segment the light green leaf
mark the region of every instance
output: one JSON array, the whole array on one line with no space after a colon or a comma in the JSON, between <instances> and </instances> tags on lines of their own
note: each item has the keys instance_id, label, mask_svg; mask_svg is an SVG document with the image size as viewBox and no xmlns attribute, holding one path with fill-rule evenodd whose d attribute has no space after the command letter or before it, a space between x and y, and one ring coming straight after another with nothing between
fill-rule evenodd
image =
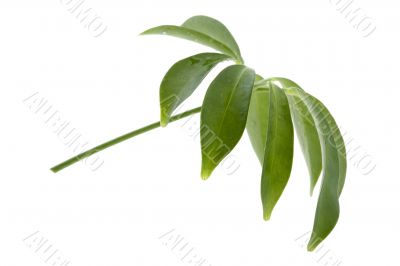
<instances>
[{"instance_id":1,"label":"light green leaf","mask_svg":"<svg viewBox=\"0 0 400 266\"><path fill-rule=\"evenodd\" d=\"M157 34L168 35L193 41L210 47L228 55L239 63L243 63L243 60L241 56L240 51L236 42L226 27L220 22L212 18L204 16L197 16L190 18L181 26L165 25L152 28L143 32L141 35Z\"/></svg>"},{"instance_id":2,"label":"light green leaf","mask_svg":"<svg viewBox=\"0 0 400 266\"><path fill-rule=\"evenodd\" d=\"M317 130L315 126L314 120L307 107L300 99L287 93L292 116L294 123L299 143L307 165L310 176L310 193L311 195L321 173L322 167L322 161L321 148ZM270 80L279 81L284 89L296 88L301 89L297 84L290 80L285 78L273 78Z\"/></svg>"},{"instance_id":3,"label":"light green leaf","mask_svg":"<svg viewBox=\"0 0 400 266\"><path fill-rule=\"evenodd\" d=\"M256 74L255 82L253 88L253 92L251 98L247 120L246 128L250 141L259 161L262 167L264 155L264 150L266 142L266 136L268 124L269 116L269 86L277 86L270 82L267 85L264 79L260 75Z\"/></svg>"},{"instance_id":4,"label":"light green leaf","mask_svg":"<svg viewBox=\"0 0 400 266\"><path fill-rule=\"evenodd\" d=\"M201 137L202 165L201 175L203 179L207 179L216 167L230 152L236 145L240 139L245 128L252 90L255 78L255 72L243 65L234 65L226 68L216 77L209 87L203 102L201 114L201 124L200 133Z\"/></svg>"},{"instance_id":5,"label":"light green leaf","mask_svg":"<svg viewBox=\"0 0 400 266\"><path fill-rule=\"evenodd\" d=\"M343 149L344 145L341 145L342 139L340 132L334 119L325 106L317 99L301 90L297 89L297 92L301 100L305 103L313 117L318 130L322 151L323 175L320 194L318 200L313 229L311 238L308 244L308 250L312 251L326 238L336 225L340 212L339 201L339 197L344 180L344 175L346 171L346 159L345 150Z\"/></svg>"},{"instance_id":6,"label":"light green leaf","mask_svg":"<svg viewBox=\"0 0 400 266\"><path fill-rule=\"evenodd\" d=\"M168 71L161 82L160 91L160 99L161 121L160 119L161 126L166 126L172 114L177 107L192 94L209 72L219 63L230 58L227 55L215 53L202 53L184 59L174 64Z\"/></svg>"},{"instance_id":7,"label":"light green leaf","mask_svg":"<svg viewBox=\"0 0 400 266\"><path fill-rule=\"evenodd\" d=\"M263 79L260 75L256 75L256 80L254 86L250 104L249 111L246 128L249 136L250 141L255 152L259 160L261 165L263 164L264 152L266 141L266 134L268 125L269 115L269 87L273 86L278 88L275 84L270 81Z\"/></svg>"},{"instance_id":8,"label":"light green leaf","mask_svg":"<svg viewBox=\"0 0 400 266\"><path fill-rule=\"evenodd\" d=\"M269 220L273 209L280 197L288 181L292 167L293 153L293 127L291 119L289 104L285 93L280 89L275 86L271 86L269 90L269 117L263 161L263 168L261 182L261 194L265 220Z\"/></svg>"},{"instance_id":9,"label":"light green leaf","mask_svg":"<svg viewBox=\"0 0 400 266\"><path fill-rule=\"evenodd\" d=\"M266 137L268 125L269 115L269 93L270 93L268 88L264 88L262 89L257 89L253 90L248 115L246 127L249 137L250 141L255 152L262 166L264 155L264 150L266 142Z\"/></svg>"}]
</instances>

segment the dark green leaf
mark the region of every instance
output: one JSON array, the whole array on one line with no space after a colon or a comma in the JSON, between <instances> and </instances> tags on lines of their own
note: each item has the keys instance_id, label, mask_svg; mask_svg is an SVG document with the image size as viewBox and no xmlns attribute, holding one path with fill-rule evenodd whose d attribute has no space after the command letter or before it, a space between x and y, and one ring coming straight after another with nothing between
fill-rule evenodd
<instances>
[{"instance_id":1,"label":"dark green leaf","mask_svg":"<svg viewBox=\"0 0 400 266\"><path fill-rule=\"evenodd\" d=\"M310 192L311 196L320 175L322 168L322 161L321 148L317 130L313 118L305 104L297 97L291 96L289 93L287 96L290 104L291 112L297 135L310 175ZM297 84L290 80L285 78L274 78L270 80L275 80L280 82L284 89L297 88L302 89Z\"/></svg>"},{"instance_id":2,"label":"dark green leaf","mask_svg":"<svg viewBox=\"0 0 400 266\"><path fill-rule=\"evenodd\" d=\"M275 86L270 86L269 101L269 117L263 161L263 167L261 183L261 194L265 220L269 220L273 209L280 197L288 181L292 167L293 153L293 127L291 119L289 104L285 93L280 89Z\"/></svg>"},{"instance_id":3,"label":"dark green leaf","mask_svg":"<svg viewBox=\"0 0 400 266\"><path fill-rule=\"evenodd\" d=\"M167 126L170 117L175 109L194 92L194 91L211 70L219 63L230 58L227 55L215 53L202 53L184 59L174 64L168 71L162 81L160 89L161 126Z\"/></svg>"},{"instance_id":4,"label":"dark green leaf","mask_svg":"<svg viewBox=\"0 0 400 266\"><path fill-rule=\"evenodd\" d=\"M208 89L202 105L201 118L201 133L202 165L201 175L203 179L207 179L215 168L237 144L241 137L245 128L252 90L255 78L255 72L243 65L234 65L226 68L215 78Z\"/></svg>"},{"instance_id":5,"label":"dark green leaf","mask_svg":"<svg viewBox=\"0 0 400 266\"><path fill-rule=\"evenodd\" d=\"M205 45L217 50L227 55L241 63L244 63L238 47L232 36L224 25L215 19L203 16L196 16L187 20L182 26L164 25L149 29L142 33L142 35L157 34L168 35L185 39Z\"/></svg>"},{"instance_id":6,"label":"dark green leaf","mask_svg":"<svg viewBox=\"0 0 400 266\"><path fill-rule=\"evenodd\" d=\"M320 194L318 200L313 229L311 238L308 244L308 250L312 251L326 238L336 225L340 213L339 202L339 196L344 180L344 175L346 171L346 159L345 150L343 149L344 145L341 145L342 139L340 132L334 119L325 106L319 100L299 89L295 89L295 92L306 105L313 117L317 127L322 150L323 175Z\"/></svg>"}]
</instances>

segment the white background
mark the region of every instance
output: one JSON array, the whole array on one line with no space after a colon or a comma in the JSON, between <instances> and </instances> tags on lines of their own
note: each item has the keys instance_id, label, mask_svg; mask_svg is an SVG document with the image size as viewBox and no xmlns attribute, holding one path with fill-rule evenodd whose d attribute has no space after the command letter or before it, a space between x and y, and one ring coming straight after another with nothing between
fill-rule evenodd
<instances>
[{"instance_id":1,"label":"white background","mask_svg":"<svg viewBox=\"0 0 400 266\"><path fill-rule=\"evenodd\" d=\"M359 8L371 18L377 30L366 38L337 10L336 1L295 0L265 1L176 1L100 1L86 0L84 6L94 9L108 28L97 39L69 10L65 0L35 1L2 1L0 5L0 112L1 116L0 251L0 265L51 265L42 251L36 252L29 236L36 232L73 265L119 266L126 265L190 265L178 249L173 250L162 235L174 229L171 234L182 236L194 254L207 260L204 265L222 266L257 265L336 265L398 265L399 226L399 121L399 7L398 1L355 1L352 8ZM332 112L353 148L358 148L358 159L350 160L345 188L341 198L341 215L337 226L317 253L309 253L304 246L305 236L312 226L317 195L308 196L308 174L297 142L291 179L269 222L263 222L259 187L261 170L246 134L232 153L240 167L233 175L219 167L207 182L200 179L200 148L198 138L193 137L199 118L194 116L189 127L180 122L136 138L100 153L104 164L95 172L81 162L57 174L50 172L48 168L75 154L54 132L54 128L43 113L34 111L26 99L35 93L47 101L49 106L92 146L139 127L158 120L158 86L165 72L175 61L198 52L211 51L203 46L166 36L137 36L142 30L162 24L180 24L188 17L200 14L211 16L223 22L236 38L247 64L265 77L283 76L294 80L310 93L321 99ZM211 75L185 105L187 109L200 105L209 80L219 71L213 71ZM376 168L366 175L359 159L366 155Z\"/></svg>"}]
</instances>

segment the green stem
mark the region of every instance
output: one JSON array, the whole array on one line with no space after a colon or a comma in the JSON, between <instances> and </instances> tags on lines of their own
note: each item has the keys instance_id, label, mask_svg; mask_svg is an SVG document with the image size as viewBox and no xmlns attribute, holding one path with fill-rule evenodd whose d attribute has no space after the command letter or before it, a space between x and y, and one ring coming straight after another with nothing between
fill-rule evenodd
<instances>
[{"instance_id":1,"label":"green stem","mask_svg":"<svg viewBox=\"0 0 400 266\"><path fill-rule=\"evenodd\" d=\"M112 140L106 142L91 149L81 153L49 169L55 173L69 166L90 156L107 148L144 133L157 128L160 127L160 122L155 122L144 127L120 136ZM201 107L195 108L171 117L169 121L173 122L191 115L197 113L201 111Z\"/></svg>"}]
</instances>

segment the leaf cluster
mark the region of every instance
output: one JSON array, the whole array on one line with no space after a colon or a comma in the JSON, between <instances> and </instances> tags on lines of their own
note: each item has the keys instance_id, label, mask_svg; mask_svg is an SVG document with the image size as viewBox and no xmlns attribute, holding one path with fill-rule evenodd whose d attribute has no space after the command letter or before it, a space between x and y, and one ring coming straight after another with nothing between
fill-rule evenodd
<instances>
[{"instance_id":1,"label":"leaf cluster","mask_svg":"<svg viewBox=\"0 0 400 266\"><path fill-rule=\"evenodd\" d=\"M308 244L308 250L312 251L327 237L336 225L339 215L339 198L344 185L346 172L346 153L344 141L336 122L326 107L317 98L306 92L296 83L286 78L276 77L264 78L252 69L245 65L238 45L230 32L221 22L207 16L196 16L188 19L181 26L165 25L152 28L142 33L142 35L160 34L182 38L202 44L218 51L201 53L180 60L167 71L160 85L160 121L120 136L79 154L51 168L52 172L57 172L98 152L136 136L201 111L200 139L201 143L201 177L207 180L214 170L235 147L246 131L262 168L261 179L261 197L264 219L269 220L273 211L287 184L292 170L294 135L296 133L309 173L311 195L321 175L321 184L311 237ZM215 66L224 61L234 62L222 70L209 85L201 106L176 115L172 114L191 95Z\"/></svg>"},{"instance_id":2,"label":"leaf cluster","mask_svg":"<svg viewBox=\"0 0 400 266\"><path fill-rule=\"evenodd\" d=\"M322 179L311 238L308 245L308 250L314 250L321 241L325 239L335 226L339 216L339 199L344 183L346 171L346 152L342 136L334 119L326 107L317 99L303 90L299 85L289 79L276 77L265 79L244 64L239 47L231 33L221 22L207 16L196 16L188 19L181 26L165 25L152 28L142 33L142 35L157 34L174 36L199 43L214 49L220 53L201 53L183 59L173 65L167 72L160 85L160 94L161 126L167 126L173 113L196 89L213 68L221 62L229 60L235 63L222 70L210 84L205 95L201 109L200 137L202 158L201 177L206 180L218 165L235 147L246 129L254 150L262 167L261 182L261 198L263 206L264 219L269 220L272 212L283 192L291 174L293 154L294 130L300 145L310 174L310 193L311 195L322 172Z\"/></svg>"}]
</instances>

